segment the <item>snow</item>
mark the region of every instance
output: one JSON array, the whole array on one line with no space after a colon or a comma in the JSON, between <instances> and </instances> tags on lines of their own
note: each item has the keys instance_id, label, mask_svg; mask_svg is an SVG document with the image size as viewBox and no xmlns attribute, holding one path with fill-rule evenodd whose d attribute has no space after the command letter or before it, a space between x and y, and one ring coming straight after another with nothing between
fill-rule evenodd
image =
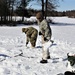
<instances>
[{"instance_id":1,"label":"snow","mask_svg":"<svg viewBox=\"0 0 75 75\"><path fill-rule=\"evenodd\" d=\"M75 18L62 17L51 17L52 21L56 23L60 23L62 26L62 22L64 24L69 24L67 25L71 24L75 24ZM48 18L50 18L49 16Z\"/></svg>"},{"instance_id":2,"label":"snow","mask_svg":"<svg viewBox=\"0 0 75 75\"><path fill-rule=\"evenodd\" d=\"M46 64L41 64L40 61L42 58L42 50L41 46L42 46L41 42L41 38L39 35L36 43L36 47L34 48L30 48L30 43L29 43L27 48L25 45L26 40L26 36L23 32L22 34L22 28L25 27L30 27L26 25L12 27L6 26L0 26L0 75L56 75L60 73L64 73L66 71L71 69L72 68L68 68L67 63L68 63L67 58L67 53L75 53L75 24L73 20L75 20L73 17L73 19L65 17L64 18L60 17L56 18L58 17L53 17L53 21L54 20L58 23L54 24L50 24L50 25L52 29L52 38L54 41L53 45L49 48L51 59L48 59L48 63ZM39 30L39 27L36 25L29 25L33 27L34 27ZM34 17L33 18L32 16L33 20L35 20ZM23 53L23 55L19 55L22 53Z\"/></svg>"}]
</instances>

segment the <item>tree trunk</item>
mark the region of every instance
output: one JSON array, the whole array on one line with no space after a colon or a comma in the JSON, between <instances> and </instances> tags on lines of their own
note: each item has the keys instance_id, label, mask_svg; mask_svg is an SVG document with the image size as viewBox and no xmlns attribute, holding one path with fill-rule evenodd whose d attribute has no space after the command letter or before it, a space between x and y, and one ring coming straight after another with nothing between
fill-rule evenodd
<instances>
[{"instance_id":1,"label":"tree trunk","mask_svg":"<svg viewBox=\"0 0 75 75\"><path fill-rule=\"evenodd\" d=\"M47 16L47 13L48 9L47 11L48 0L46 0L45 9L45 20Z\"/></svg>"},{"instance_id":2,"label":"tree trunk","mask_svg":"<svg viewBox=\"0 0 75 75\"><path fill-rule=\"evenodd\" d=\"M22 21L24 21L24 15L25 11L24 13L25 9L25 0L23 0L22 3L22 10L23 8L22 12L23 10Z\"/></svg>"},{"instance_id":3,"label":"tree trunk","mask_svg":"<svg viewBox=\"0 0 75 75\"><path fill-rule=\"evenodd\" d=\"M42 9L43 19L44 17L44 0L42 0Z\"/></svg>"}]
</instances>

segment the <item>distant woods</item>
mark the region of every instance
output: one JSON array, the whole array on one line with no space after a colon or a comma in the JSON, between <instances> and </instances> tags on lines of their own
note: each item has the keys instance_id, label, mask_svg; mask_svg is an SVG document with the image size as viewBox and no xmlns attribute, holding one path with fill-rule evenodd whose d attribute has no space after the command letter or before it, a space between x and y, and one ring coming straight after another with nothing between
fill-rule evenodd
<instances>
[{"instance_id":1,"label":"distant woods","mask_svg":"<svg viewBox=\"0 0 75 75\"><path fill-rule=\"evenodd\" d=\"M26 7L29 3L31 0L0 0L0 23L6 23L10 22L10 24L13 20L13 16L16 16L14 17L18 16L22 16L22 21L24 21L24 17L26 16L27 18L29 15L27 10ZM15 20L14 23L16 20L15 18Z\"/></svg>"},{"instance_id":2,"label":"distant woods","mask_svg":"<svg viewBox=\"0 0 75 75\"><path fill-rule=\"evenodd\" d=\"M24 22L24 17L26 17L35 16L38 11L41 11L45 19L47 16L64 16L73 17L74 19L75 15L75 10L67 11L59 12L54 10L56 10L56 7L58 7L58 0L0 0L0 24L5 23L5 24L8 23L14 23L15 24L17 20L16 19L17 15L18 16L22 17L22 20L19 22ZM36 10L29 8L28 9L26 8L31 1L36 1L36 3L40 4L40 5L42 9L40 10ZM15 18L14 22L13 20L13 15Z\"/></svg>"}]
</instances>

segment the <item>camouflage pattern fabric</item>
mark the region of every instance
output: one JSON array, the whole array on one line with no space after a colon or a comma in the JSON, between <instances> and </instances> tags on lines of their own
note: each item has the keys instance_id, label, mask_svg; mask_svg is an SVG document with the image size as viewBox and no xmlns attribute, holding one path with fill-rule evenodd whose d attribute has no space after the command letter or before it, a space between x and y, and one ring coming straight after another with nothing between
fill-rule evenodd
<instances>
[{"instance_id":1,"label":"camouflage pattern fabric","mask_svg":"<svg viewBox=\"0 0 75 75\"><path fill-rule=\"evenodd\" d=\"M34 46L35 48L37 38L38 32L38 30L32 27L27 27L29 28L22 28L22 32L26 32L25 33L27 37L26 44L28 44L29 40L30 42L33 48Z\"/></svg>"},{"instance_id":2,"label":"camouflage pattern fabric","mask_svg":"<svg viewBox=\"0 0 75 75\"><path fill-rule=\"evenodd\" d=\"M75 56L69 56L68 54L68 61L69 61L71 66L73 66L75 63Z\"/></svg>"}]
</instances>

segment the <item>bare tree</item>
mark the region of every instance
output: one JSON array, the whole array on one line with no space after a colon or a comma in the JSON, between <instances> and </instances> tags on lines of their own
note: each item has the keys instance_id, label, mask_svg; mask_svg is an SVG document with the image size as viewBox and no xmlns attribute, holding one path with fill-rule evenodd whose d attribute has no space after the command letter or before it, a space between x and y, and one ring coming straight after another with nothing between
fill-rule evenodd
<instances>
[{"instance_id":1,"label":"bare tree","mask_svg":"<svg viewBox=\"0 0 75 75\"><path fill-rule=\"evenodd\" d=\"M24 21L24 13L25 15L26 6L28 5L31 0L20 0L20 7L22 10L22 21Z\"/></svg>"},{"instance_id":2,"label":"bare tree","mask_svg":"<svg viewBox=\"0 0 75 75\"><path fill-rule=\"evenodd\" d=\"M42 9L43 19L44 17L44 0L41 0L42 4Z\"/></svg>"},{"instance_id":3,"label":"bare tree","mask_svg":"<svg viewBox=\"0 0 75 75\"><path fill-rule=\"evenodd\" d=\"M50 11L55 10L58 5L59 0L31 0L34 1L38 1L36 2L42 6L42 13L45 18L47 17L47 11ZM63 1L64 0L62 0L62 1Z\"/></svg>"},{"instance_id":4,"label":"bare tree","mask_svg":"<svg viewBox=\"0 0 75 75\"><path fill-rule=\"evenodd\" d=\"M1 21L6 21L6 17L8 14L9 8L8 10L7 0L0 0L0 11Z\"/></svg>"},{"instance_id":5,"label":"bare tree","mask_svg":"<svg viewBox=\"0 0 75 75\"><path fill-rule=\"evenodd\" d=\"M47 10L48 0L46 0L45 7L45 20L47 15Z\"/></svg>"},{"instance_id":6,"label":"bare tree","mask_svg":"<svg viewBox=\"0 0 75 75\"><path fill-rule=\"evenodd\" d=\"M12 19L14 8L16 0L7 0L8 2L9 14L9 21L12 21Z\"/></svg>"}]
</instances>

